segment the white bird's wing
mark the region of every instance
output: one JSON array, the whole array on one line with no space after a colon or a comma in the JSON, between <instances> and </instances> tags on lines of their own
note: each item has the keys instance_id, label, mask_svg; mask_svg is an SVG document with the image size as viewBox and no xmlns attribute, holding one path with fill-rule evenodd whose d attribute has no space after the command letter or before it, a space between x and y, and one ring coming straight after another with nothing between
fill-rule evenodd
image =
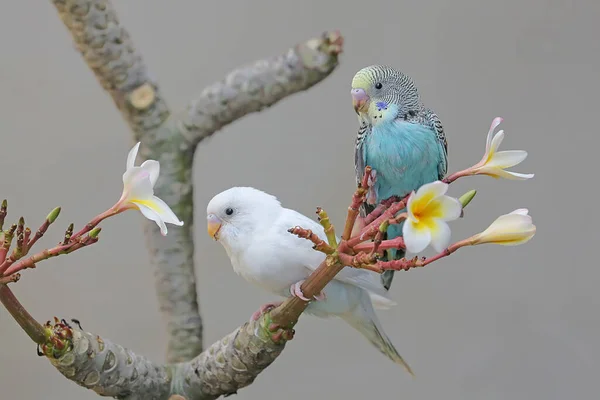
<instances>
[{"instance_id":1,"label":"white bird's wing","mask_svg":"<svg viewBox=\"0 0 600 400\"><path fill-rule=\"evenodd\" d=\"M323 240L327 242L326 235L322 226L317 222L293 210L284 208L273 228L287 235L284 240L288 249L295 248L299 252L294 255L305 259L303 263L309 269L313 271L316 270L325 257L322 253L312 249L313 244L308 240L299 238L286 230L298 226L310 230L315 233ZM383 297L380 302L385 303L391 302L388 298L387 292L380 281L380 275L371 271L349 267L346 267L336 275L334 279L353 285L360 287L368 291L377 296L373 299L374 301L379 297ZM386 306L386 304L381 304L381 306Z\"/></svg>"}]
</instances>

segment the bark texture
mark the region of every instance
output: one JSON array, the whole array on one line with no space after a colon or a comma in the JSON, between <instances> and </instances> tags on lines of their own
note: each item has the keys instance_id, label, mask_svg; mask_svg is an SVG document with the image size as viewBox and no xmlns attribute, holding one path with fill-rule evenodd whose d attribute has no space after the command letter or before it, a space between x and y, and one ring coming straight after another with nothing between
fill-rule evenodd
<instances>
[{"instance_id":1,"label":"bark texture","mask_svg":"<svg viewBox=\"0 0 600 400\"><path fill-rule=\"evenodd\" d=\"M127 31L120 23L114 5L109 0L52 0L61 19L72 36L77 48L103 88L108 92L131 129L134 142L141 141L140 154L144 159L151 158L160 161L161 175L155 188L156 195L169 204L185 225L181 228L171 229L167 237L162 237L154 223L148 220L144 228L152 263L155 267L156 291L169 336L167 347L167 365L156 365L109 341L75 330L72 349L51 362L68 378L102 395L130 399L164 399L173 394L180 394L189 399L207 399L235 393L239 388L249 385L282 351L285 342L279 334L273 340L273 328L264 318L244 325L202 352L202 324L197 297L194 267L192 168L196 146L224 126L246 115L273 105L285 97L313 86L328 76L338 64L338 56L342 50L342 39L338 31L326 32L319 37L296 45L278 56L254 62L230 72L220 81L209 86L183 110L172 113L158 86L150 77L146 66Z\"/></svg>"},{"instance_id":2,"label":"bark texture","mask_svg":"<svg viewBox=\"0 0 600 400\"><path fill-rule=\"evenodd\" d=\"M187 362L172 364L156 364L109 340L71 326L68 327L60 323L48 328L54 333L41 345L50 361L65 377L81 386L94 391L100 395L129 400L164 400L173 395L180 395L189 400L215 399L221 396L234 394L239 389L252 383L259 373L273 362L285 347L286 340L275 340L273 329L269 329L270 320L268 316L264 316L257 321L249 322L213 344L205 351L195 358ZM57 338L64 346L64 350L57 350L56 343Z\"/></svg>"}]
</instances>

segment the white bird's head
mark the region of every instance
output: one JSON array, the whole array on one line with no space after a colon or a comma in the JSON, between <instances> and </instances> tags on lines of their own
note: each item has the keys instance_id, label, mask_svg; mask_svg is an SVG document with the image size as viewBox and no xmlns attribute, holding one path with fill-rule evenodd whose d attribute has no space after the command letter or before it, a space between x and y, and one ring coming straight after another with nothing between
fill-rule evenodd
<instances>
[{"instance_id":1,"label":"white bird's head","mask_svg":"<svg viewBox=\"0 0 600 400\"><path fill-rule=\"evenodd\" d=\"M209 235L224 245L228 249L244 246L243 243L251 239L253 233L272 223L282 210L281 204L275 196L251 187L233 187L218 194L211 199L207 207L207 230Z\"/></svg>"}]
</instances>

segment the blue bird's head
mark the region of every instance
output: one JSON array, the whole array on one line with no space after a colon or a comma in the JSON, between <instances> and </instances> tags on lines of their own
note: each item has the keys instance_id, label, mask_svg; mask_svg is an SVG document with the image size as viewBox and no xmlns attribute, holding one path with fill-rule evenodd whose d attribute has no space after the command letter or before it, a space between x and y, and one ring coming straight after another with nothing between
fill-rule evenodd
<instances>
[{"instance_id":1,"label":"blue bird's head","mask_svg":"<svg viewBox=\"0 0 600 400\"><path fill-rule=\"evenodd\" d=\"M353 78L351 92L354 108L360 119L365 119L373 125L393 119L410 111L419 111L422 107L417 89L412 79L405 74L391 67L378 65L373 65L364 68L357 72Z\"/></svg>"}]
</instances>

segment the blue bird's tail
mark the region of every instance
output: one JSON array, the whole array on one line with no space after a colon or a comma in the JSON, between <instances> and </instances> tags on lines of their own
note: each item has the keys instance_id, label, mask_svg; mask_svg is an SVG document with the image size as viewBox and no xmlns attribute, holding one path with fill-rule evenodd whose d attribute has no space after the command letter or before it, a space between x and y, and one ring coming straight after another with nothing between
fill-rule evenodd
<instances>
[{"instance_id":1,"label":"blue bird's tail","mask_svg":"<svg viewBox=\"0 0 600 400\"><path fill-rule=\"evenodd\" d=\"M405 251L402 249L389 249L384 251L384 254L381 261L388 261L402 259L405 255ZM390 225L385 235L384 240L390 240L402 236L402 229L403 223L395 225ZM390 289L394 276L395 270L385 270L381 275L381 282L385 289L388 290Z\"/></svg>"},{"instance_id":2,"label":"blue bird's tail","mask_svg":"<svg viewBox=\"0 0 600 400\"><path fill-rule=\"evenodd\" d=\"M380 260L384 261L395 260L403 258L405 255L405 251L401 249L388 249L383 252L383 256ZM393 239L402 235L402 229L403 223L389 226L387 232L383 234L383 240ZM395 271L391 270L385 270L380 276L380 280L384 288L389 291L393 280ZM364 217L371 213L375 208L375 207L366 203L362 203L359 209L361 217Z\"/></svg>"}]
</instances>

